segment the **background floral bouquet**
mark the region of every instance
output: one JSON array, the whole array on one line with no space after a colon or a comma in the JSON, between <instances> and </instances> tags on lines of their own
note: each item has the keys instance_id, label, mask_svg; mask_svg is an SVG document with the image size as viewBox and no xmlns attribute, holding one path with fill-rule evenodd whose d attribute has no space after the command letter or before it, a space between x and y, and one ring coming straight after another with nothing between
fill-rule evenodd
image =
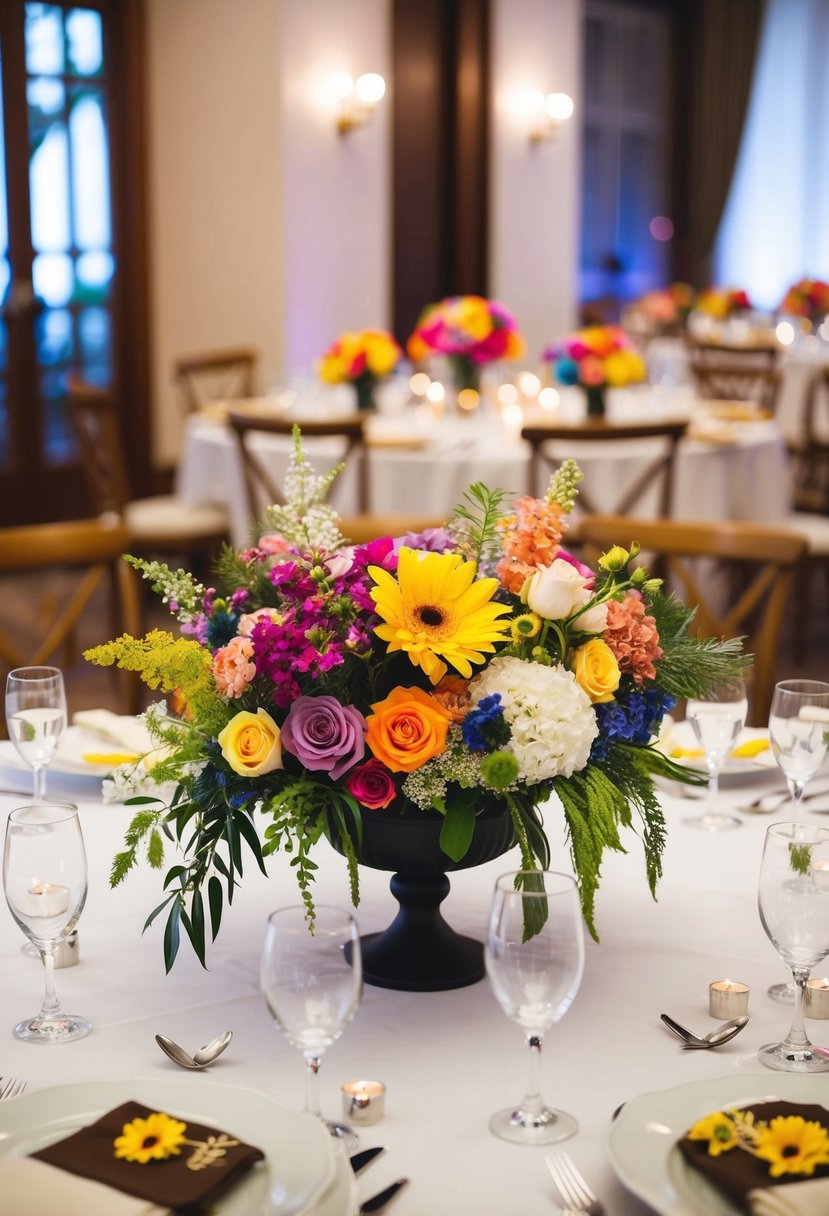
<instances>
[{"instance_id":1,"label":"background floral bouquet","mask_svg":"<svg viewBox=\"0 0 829 1216\"><path fill-rule=\"evenodd\" d=\"M695 307L697 311L719 320L728 319L737 313L750 310L752 305L745 290L733 288L712 287L699 294Z\"/></svg>"},{"instance_id":2,"label":"background floral bouquet","mask_svg":"<svg viewBox=\"0 0 829 1216\"><path fill-rule=\"evenodd\" d=\"M349 382L355 386L359 410L371 408L373 393L377 382L391 374L402 357L403 351L393 336L383 329L368 329L357 332L348 331L339 335L318 362L318 373L322 381L327 384Z\"/></svg>"},{"instance_id":3,"label":"background floral bouquet","mask_svg":"<svg viewBox=\"0 0 829 1216\"><path fill-rule=\"evenodd\" d=\"M665 288L647 293L632 303L626 311L624 318L626 328L635 328L637 333L647 336L658 334L672 334L684 328L689 314L694 306L695 294L693 287L687 283L675 282Z\"/></svg>"},{"instance_id":4,"label":"background floral bouquet","mask_svg":"<svg viewBox=\"0 0 829 1216\"><path fill-rule=\"evenodd\" d=\"M789 288L778 310L781 314L808 318L813 324L829 314L829 284L823 281L807 278L803 278Z\"/></svg>"},{"instance_id":5,"label":"background floral bouquet","mask_svg":"<svg viewBox=\"0 0 829 1216\"><path fill-rule=\"evenodd\" d=\"M557 380L564 385L580 385L587 394L589 416L600 416L604 414L604 391L608 386L619 387L643 381L646 375L646 365L623 330L617 326L596 326L581 329L549 345L542 353L542 360L549 363Z\"/></svg>"},{"instance_id":6,"label":"background floral bouquet","mask_svg":"<svg viewBox=\"0 0 829 1216\"><path fill-rule=\"evenodd\" d=\"M440 848L452 861L465 857L483 809L495 806L511 825L523 869L547 868L550 857L543 816L565 817L585 917L590 930L603 850L622 849L621 830L639 822L651 889L660 873L665 824L651 779L656 772L687 782L702 782L651 745L664 714L679 696L703 694L711 682L744 666L739 643L694 639L686 631L692 613L631 564L637 547L608 551L594 572L561 546L581 474L572 460L560 466L544 499L522 498L505 507L503 494L474 484L446 528L350 547L324 499L334 474L318 478L306 461L295 429L295 449L285 487L287 506L269 507L257 545L237 554L227 548L219 562L217 586L204 589L187 573L130 558L179 617L185 637L157 630L138 640L125 636L87 653L93 662L136 670L150 687L181 695L187 712L179 719L166 716L164 703L147 713L151 730L165 749L151 771L158 784L174 783L170 800L143 797L112 869L112 884L119 882L144 850L152 866L163 866L164 834L177 842L183 854L166 873L164 898L146 922L167 911L164 947L168 970L176 955L182 925L203 962L208 908L214 938L249 850L264 871L263 857L278 850L290 851L300 891L313 922L314 845L335 833L348 864L353 903L359 899L357 857L364 816L429 816L440 821Z\"/></svg>"},{"instance_id":7,"label":"background floral bouquet","mask_svg":"<svg viewBox=\"0 0 829 1216\"><path fill-rule=\"evenodd\" d=\"M454 366L458 387L479 388L480 367L495 360L520 358L525 348L514 317L503 305L476 295L464 295L447 298L424 309L407 343L407 352L412 362L420 362L433 354L446 355Z\"/></svg>"}]
</instances>

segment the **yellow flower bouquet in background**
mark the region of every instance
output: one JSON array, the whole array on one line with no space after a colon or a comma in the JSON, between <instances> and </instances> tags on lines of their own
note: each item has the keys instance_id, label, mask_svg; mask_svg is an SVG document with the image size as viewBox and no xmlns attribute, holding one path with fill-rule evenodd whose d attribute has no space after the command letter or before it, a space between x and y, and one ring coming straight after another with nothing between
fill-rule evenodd
<instances>
[{"instance_id":1,"label":"yellow flower bouquet in background","mask_svg":"<svg viewBox=\"0 0 829 1216\"><path fill-rule=\"evenodd\" d=\"M371 408L376 384L392 373L402 357L403 351L393 336L383 329L368 329L356 332L347 331L339 335L318 361L318 374L324 384L350 383L354 385L357 395L358 408L362 410Z\"/></svg>"}]
</instances>

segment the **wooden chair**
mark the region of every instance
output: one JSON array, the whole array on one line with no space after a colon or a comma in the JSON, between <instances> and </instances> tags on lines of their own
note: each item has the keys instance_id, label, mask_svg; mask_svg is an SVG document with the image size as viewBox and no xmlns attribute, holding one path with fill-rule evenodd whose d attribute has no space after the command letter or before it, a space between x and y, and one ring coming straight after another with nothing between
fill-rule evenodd
<instances>
[{"instance_id":1,"label":"wooden chair","mask_svg":"<svg viewBox=\"0 0 829 1216\"><path fill-rule=\"evenodd\" d=\"M252 522L257 520L266 506L273 504L284 504L281 488L256 446L256 435L290 435L297 420L283 416L248 413L238 410L230 410L227 421L237 440L243 471L248 502L249 515ZM354 416L324 421L302 421L301 426L303 441L312 441L319 438L338 437L344 441L343 454L338 458L356 467L357 485L357 509L360 516L370 511L369 474L363 417Z\"/></svg>"},{"instance_id":2,"label":"wooden chair","mask_svg":"<svg viewBox=\"0 0 829 1216\"><path fill-rule=\"evenodd\" d=\"M248 346L182 356L174 362L174 378L180 390L182 403L186 413L197 412L211 401L247 398L255 396L258 352Z\"/></svg>"},{"instance_id":3,"label":"wooden chair","mask_svg":"<svg viewBox=\"0 0 829 1216\"><path fill-rule=\"evenodd\" d=\"M136 635L139 631L137 580L134 572L121 558L132 542L128 530L121 522L86 519L0 529L0 578L33 574L44 577L48 590L54 588L55 576L66 575L72 586L68 592L62 582L57 596L50 594L47 620L40 622L38 605L32 605L25 642L14 640L6 629L0 628L0 666L44 665L63 649L64 662L68 661L67 649L73 649L75 631L102 582L109 583L111 637L126 632ZM140 683L135 676L124 676L121 681L125 709L134 713L138 706Z\"/></svg>"},{"instance_id":4,"label":"wooden chair","mask_svg":"<svg viewBox=\"0 0 829 1216\"><path fill-rule=\"evenodd\" d=\"M787 598L797 564L804 558L807 547L804 537L782 528L730 521L703 521L645 520L622 516L590 516L582 521L580 533L585 559L592 564L614 544L626 546L638 540L648 563L651 553L662 560L667 579L687 605L698 609L690 627L696 636L745 637L745 650L754 655L749 694L749 725L767 724L775 678L778 651ZM713 559L729 577L714 577L710 561L700 568L699 559Z\"/></svg>"},{"instance_id":5,"label":"wooden chair","mask_svg":"<svg viewBox=\"0 0 829 1216\"><path fill-rule=\"evenodd\" d=\"M698 396L704 399L749 401L773 413L782 376L776 367L778 352L777 347L739 347L693 343L690 343L691 368Z\"/></svg>"},{"instance_id":6,"label":"wooden chair","mask_svg":"<svg viewBox=\"0 0 829 1216\"><path fill-rule=\"evenodd\" d=\"M70 415L77 438L94 510L101 515L113 515L123 519L130 536L129 550L140 554L187 555L205 569L229 534L229 519L225 509L214 505L191 506L174 495L159 495L136 499L130 496L114 398L111 391L91 386L77 375L71 374L67 383Z\"/></svg>"},{"instance_id":7,"label":"wooden chair","mask_svg":"<svg viewBox=\"0 0 829 1216\"><path fill-rule=\"evenodd\" d=\"M339 521L339 528L344 537L354 544L365 544L377 538L390 536L394 538L401 537L411 532L417 534L432 528L439 528L447 523L446 517L426 516L390 513L376 514L369 514L342 517Z\"/></svg>"},{"instance_id":8,"label":"wooden chair","mask_svg":"<svg viewBox=\"0 0 829 1216\"><path fill-rule=\"evenodd\" d=\"M808 387L803 410L800 435L797 440L788 445L792 472L792 510L785 522L786 526L805 535L809 546L808 556L798 571L794 613L796 627L794 645L794 655L797 662L803 662L807 654L808 625L813 613L813 590L814 576L824 573L826 592L829 596L829 437L829 368L822 368L813 377Z\"/></svg>"},{"instance_id":9,"label":"wooden chair","mask_svg":"<svg viewBox=\"0 0 829 1216\"><path fill-rule=\"evenodd\" d=\"M659 450L639 473L623 487L612 509L617 514L626 514L636 507L640 507L647 492L656 486L658 493L658 513L668 517L672 512L677 448L689 425L683 420L667 420L630 424L616 423L603 419L590 419L583 423L570 425L554 423L524 426L520 434L531 446L527 493L538 498L544 494L548 474L569 454L568 444L586 442L613 443L651 439L663 441ZM581 512L597 513L586 479L579 484L578 503ZM568 535L573 540L578 528L575 519Z\"/></svg>"}]
</instances>

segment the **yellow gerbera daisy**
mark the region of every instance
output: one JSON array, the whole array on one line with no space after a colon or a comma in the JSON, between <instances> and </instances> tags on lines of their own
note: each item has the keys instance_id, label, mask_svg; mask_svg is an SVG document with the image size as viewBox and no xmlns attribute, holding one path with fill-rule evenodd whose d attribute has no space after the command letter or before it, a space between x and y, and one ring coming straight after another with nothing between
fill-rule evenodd
<instances>
[{"instance_id":1,"label":"yellow gerbera daisy","mask_svg":"<svg viewBox=\"0 0 829 1216\"><path fill-rule=\"evenodd\" d=\"M813 1175L816 1166L829 1164L829 1132L818 1122L805 1120L800 1116L778 1116L759 1132L757 1145L754 1151L756 1156L771 1163L769 1172L773 1178L789 1174Z\"/></svg>"},{"instance_id":2,"label":"yellow gerbera daisy","mask_svg":"<svg viewBox=\"0 0 829 1216\"><path fill-rule=\"evenodd\" d=\"M695 1124L688 1133L688 1139L708 1141L708 1155L715 1157L737 1146L739 1141L734 1120L723 1112L715 1112L706 1116Z\"/></svg>"},{"instance_id":3,"label":"yellow gerbera daisy","mask_svg":"<svg viewBox=\"0 0 829 1216\"><path fill-rule=\"evenodd\" d=\"M377 566L368 567L376 585L370 592L383 623L376 630L377 636L387 643L389 651L405 651L414 665L421 668L434 685L447 673L447 662L467 678L472 674L472 664L482 664L485 654L494 652L496 642L503 640L509 625L496 619L511 612L509 606L491 602L499 585L496 579L486 578L475 581L476 563L464 560L460 554L420 552L404 547L399 551L397 577Z\"/></svg>"},{"instance_id":4,"label":"yellow gerbera daisy","mask_svg":"<svg viewBox=\"0 0 829 1216\"><path fill-rule=\"evenodd\" d=\"M186 1124L162 1112L153 1112L145 1118L138 1117L123 1126L122 1135L114 1140L115 1157L141 1164L145 1164L152 1160L162 1160L180 1153L181 1145L185 1142Z\"/></svg>"}]
</instances>

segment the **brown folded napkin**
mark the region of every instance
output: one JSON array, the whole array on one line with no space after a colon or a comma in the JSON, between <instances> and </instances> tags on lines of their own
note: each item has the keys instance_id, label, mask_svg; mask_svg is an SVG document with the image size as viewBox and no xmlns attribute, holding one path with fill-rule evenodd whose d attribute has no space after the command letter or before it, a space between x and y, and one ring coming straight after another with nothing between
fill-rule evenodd
<instances>
[{"instance_id":1,"label":"brown folded napkin","mask_svg":"<svg viewBox=\"0 0 829 1216\"><path fill-rule=\"evenodd\" d=\"M185 1143L181 1144L179 1154L141 1164L115 1157L114 1142L134 1119L145 1119L154 1112L137 1102L127 1102L102 1116L97 1122L31 1156L68 1172L103 1183L120 1191L178 1211L198 1211L239 1179L256 1161L264 1159L263 1151L235 1139L231 1134L186 1120Z\"/></svg>"},{"instance_id":2,"label":"brown folded napkin","mask_svg":"<svg viewBox=\"0 0 829 1216\"><path fill-rule=\"evenodd\" d=\"M770 1163L736 1147L711 1157L706 1140L690 1140L687 1134L679 1141L678 1146L686 1161L735 1202L741 1211L756 1216L763 1211L796 1212L802 1210L796 1196L800 1187L808 1188L810 1193L804 1210L814 1216L829 1216L829 1164L816 1166L813 1175L784 1174L778 1178L770 1175ZM753 1112L756 1121L768 1123L779 1116L798 1116L808 1122L817 1122L829 1130L829 1111L817 1104L798 1104L782 1101L769 1101L738 1108L742 1113Z\"/></svg>"}]
</instances>

